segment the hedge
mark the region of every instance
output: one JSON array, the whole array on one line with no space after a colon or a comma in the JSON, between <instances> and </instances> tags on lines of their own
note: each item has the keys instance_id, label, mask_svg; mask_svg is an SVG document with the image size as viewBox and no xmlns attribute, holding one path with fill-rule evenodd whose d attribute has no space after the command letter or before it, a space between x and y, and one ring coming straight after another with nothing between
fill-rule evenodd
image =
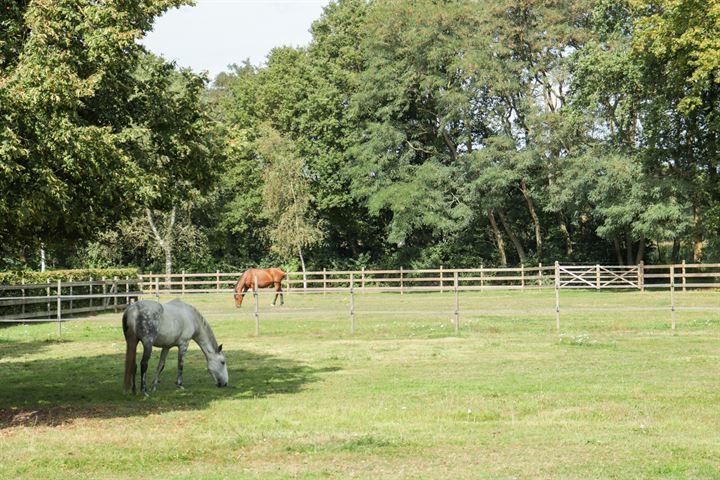
<instances>
[{"instance_id":1,"label":"hedge","mask_svg":"<svg viewBox=\"0 0 720 480\"><path fill-rule=\"evenodd\" d=\"M137 278L140 272L135 268L110 268L106 269L87 269L57 270L41 272L29 271L22 271L0 272L0 285L20 285L24 279L24 284L36 284L47 283L48 280L55 281L60 280L64 282L75 281L84 281L92 279L98 280L104 277L111 279L116 276L122 279L126 277L133 278Z\"/></svg>"}]
</instances>

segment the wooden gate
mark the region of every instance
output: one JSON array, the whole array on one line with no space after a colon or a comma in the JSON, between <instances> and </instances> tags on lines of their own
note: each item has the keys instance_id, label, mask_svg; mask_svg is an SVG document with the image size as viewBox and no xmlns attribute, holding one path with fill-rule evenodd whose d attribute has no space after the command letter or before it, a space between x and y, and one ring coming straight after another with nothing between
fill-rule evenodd
<instances>
[{"instance_id":1,"label":"wooden gate","mask_svg":"<svg viewBox=\"0 0 720 480\"><path fill-rule=\"evenodd\" d=\"M603 266L599 265L591 266L567 266L559 265L559 288L593 288L597 289L610 288L631 288L642 289L642 265L628 266Z\"/></svg>"}]
</instances>

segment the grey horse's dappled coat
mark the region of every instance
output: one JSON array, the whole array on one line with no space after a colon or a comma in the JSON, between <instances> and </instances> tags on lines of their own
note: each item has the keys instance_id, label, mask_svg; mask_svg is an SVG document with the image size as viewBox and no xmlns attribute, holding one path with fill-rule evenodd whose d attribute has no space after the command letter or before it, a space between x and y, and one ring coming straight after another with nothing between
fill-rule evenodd
<instances>
[{"instance_id":1,"label":"grey horse's dappled coat","mask_svg":"<svg viewBox=\"0 0 720 480\"><path fill-rule=\"evenodd\" d=\"M132 390L135 394L136 358L137 343L143 343L143 356L141 362L141 391L146 394L146 376L149 360L153 345L162 348L161 356L152 389L156 390L160 374L163 369L169 348L178 346L178 372L177 385L182 388L182 373L184 357L191 339L198 344L205 355L210 373L218 386L227 386L228 377L224 354L222 352L222 345L218 345L212 330L207 322L195 308L179 300L174 300L166 304L161 304L155 301L143 300L129 306L124 313L122 323L127 346L125 367L124 388L126 392Z\"/></svg>"}]
</instances>

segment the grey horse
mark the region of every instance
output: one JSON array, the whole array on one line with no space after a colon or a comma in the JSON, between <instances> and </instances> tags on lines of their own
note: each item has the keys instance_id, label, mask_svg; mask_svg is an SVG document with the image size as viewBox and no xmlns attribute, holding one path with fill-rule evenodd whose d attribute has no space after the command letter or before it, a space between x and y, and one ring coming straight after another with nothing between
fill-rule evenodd
<instances>
[{"instance_id":1,"label":"grey horse","mask_svg":"<svg viewBox=\"0 0 720 480\"><path fill-rule=\"evenodd\" d=\"M177 387L182 388L182 374L185 355L191 339L197 343L206 357L208 369L218 387L228 386L228 375L225 357L222 351L222 345L218 345L212 330L208 323L195 308L177 299L165 304L161 304L155 301L143 300L130 305L124 312L122 320L123 330L127 345L125 366L124 391L136 393L136 351L138 342L143 344L143 354L141 362L141 392L147 396L146 376L153 345L162 348L155 378L151 390L155 391L170 348L178 346L178 366Z\"/></svg>"}]
</instances>

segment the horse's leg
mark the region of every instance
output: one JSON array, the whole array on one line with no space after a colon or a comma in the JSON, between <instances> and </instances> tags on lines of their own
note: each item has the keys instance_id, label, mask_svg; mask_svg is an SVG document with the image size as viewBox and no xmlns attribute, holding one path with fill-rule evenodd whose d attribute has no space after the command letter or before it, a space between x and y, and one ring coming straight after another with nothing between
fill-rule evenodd
<instances>
[{"instance_id":1,"label":"horse's leg","mask_svg":"<svg viewBox=\"0 0 720 480\"><path fill-rule=\"evenodd\" d=\"M146 379L149 361L152 351L152 343L149 341L143 341L143 354L141 362L141 392L147 396L147 390Z\"/></svg>"},{"instance_id":2,"label":"horse's leg","mask_svg":"<svg viewBox=\"0 0 720 480\"><path fill-rule=\"evenodd\" d=\"M278 298L280 295L281 301L281 305L284 303L282 299L281 288L281 286L279 282L274 282L274 285L276 293L274 297L273 301L271 305L275 306Z\"/></svg>"},{"instance_id":3,"label":"horse's leg","mask_svg":"<svg viewBox=\"0 0 720 480\"><path fill-rule=\"evenodd\" d=\"M176 384L178 388L184 388L182 384L182 373L184 365L184 357L187 351L189 343L185 342L178 345L178 373L177 380Z\"/></svg>"},{"instance_id":4,"label":"horse's leg","mask_svg":"<svg viewBox=\"0 0 720 480\"><path fill-rule=\"evenodd\" d=\"M132 392L134 396L136 393L136 382L137 366L136 361L133 361L132 380ZM136 339L134 348L135 352L134 355L137 355L136 351L138 342Z\"/></svg>"},{"instance_id":5,"label":"horse's leg","mask_svg":"<svg viewBox=\"0 0 720 480\"><path fill-rule=\"evenodd\" d=\"M157 389L160 373L163 371L168 353L170 348L164 347L161 352L159 362L157 368L156 375L153 382L151 391L154 393Z\"/></svg>"}]
</instances>

